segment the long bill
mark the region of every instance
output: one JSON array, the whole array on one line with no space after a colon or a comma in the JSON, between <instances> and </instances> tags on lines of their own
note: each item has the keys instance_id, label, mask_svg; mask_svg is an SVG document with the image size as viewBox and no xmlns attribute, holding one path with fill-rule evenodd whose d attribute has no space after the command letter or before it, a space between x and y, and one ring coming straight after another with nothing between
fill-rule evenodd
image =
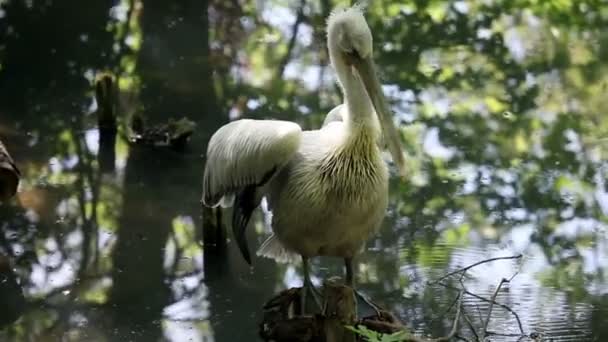
<instances>
[{"instance_id":1,"label":"long bill","mask_svg":"<svg viewBox=\"0 0 608 342\"><path fill-rule=\"evenodd\" d=\"M405 178L406 172L404 154L401 146L400 135L394 124L392 115L382 91L381 85L376 74L373 62L370 57L366 58L362 58L358 56L352 56L351 62L358 72L361 79L371 100L379 120L384 137L394 162L397 166L400 176Z\"/></svg>"}]
</instances>

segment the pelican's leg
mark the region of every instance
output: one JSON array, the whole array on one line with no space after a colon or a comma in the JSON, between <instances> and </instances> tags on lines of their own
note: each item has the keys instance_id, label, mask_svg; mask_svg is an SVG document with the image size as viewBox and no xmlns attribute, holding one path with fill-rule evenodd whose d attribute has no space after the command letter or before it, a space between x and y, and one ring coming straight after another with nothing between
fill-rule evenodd
<instances>
[{"instance_id":1,"label":"pelican's leg","mask_svg":"<svg viewBox=\"0 0 608 342\"><path fill-rule=\"evenodd\" d=\"M344 259L346 271L346 285L354 288L354 284L353 265L353 259L351 258L346 258Z\"/></svg>"},{"instance_id":2,"label":"pelican's leg","mask_svg":"<svg viewBox=\"0 0 608 342\"><path fill-rule=\"evenodd\" d=\"M303 272L304 276L303 285L301 292L301 308L302 314L310 313L311 314L323 312L322 311L320 296L313 284L310 278L308 258L303 256L302 257ZM309 299L309 295L313 298L312 303Z\"/></svg>"},{"instance_id":3,"label":"pelican's leg","mask_svg":"<svg viewBox=\"0 0 608 342\"><path fill-rule=\"evenodd\" d=\"M353 288L355 296L357 312L357 318L363 318L373 316L380 316L379 308L365 297L365 296L355 289L354 283L353 260L352 258L344 258L346 273L346 285Z\"/></svg>"}]
</instances>

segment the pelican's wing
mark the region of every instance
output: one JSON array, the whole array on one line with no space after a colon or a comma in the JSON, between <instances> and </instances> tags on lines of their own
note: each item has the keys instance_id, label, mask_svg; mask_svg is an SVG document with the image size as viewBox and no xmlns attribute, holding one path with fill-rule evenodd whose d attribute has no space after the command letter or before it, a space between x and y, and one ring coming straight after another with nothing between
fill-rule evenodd
<instances>
[{"instance_id":1,"label":"pelican's wing","mask_svg":"<svg viewBox=\"0 0 608 342\"><path fill-rule=\"evenodd\" d=\"M208 206L217 206L224 196L231 196L239 192L248 186L259 186L268 181L273 174L288 163L299 147L302 131L299 125L287 121L242 119L227 124L220 128L211 138L208 146L206 163L203 182L203 203Z\"/></svg>"},{"instance_id":2,"label":"pelican's wing","mask_svg":"<svg viewBox=\"0 0 608 342\"><path fill-rule=\"evenodd\" d=\"M263 185L279 170L288 163L298 150L302 133L300 126L292 122L267 120L250 120L244 119L232 122L220 128L211 138L208 147L206 164L203 181L203 203L208 206L215 206L219 204L234 201L232 221L232 228L235 239L242 254L246 261L251 265L251 259L245 236L245 230L254 209L259 205L261 198L259 187Z\"/></svg>"},{"instance_id":3,"label":"pelican's wing","mask_svg":"<svg viewBox=\"0 0 608 342\"><path fill-rule=\"evenodd\" d=\"M323 127L327 126L329 123L334 122L341 122L344 120L342 112L343 104L340 104L332 109L326 116L323 123Z\"/></svg>"}]
</instances>

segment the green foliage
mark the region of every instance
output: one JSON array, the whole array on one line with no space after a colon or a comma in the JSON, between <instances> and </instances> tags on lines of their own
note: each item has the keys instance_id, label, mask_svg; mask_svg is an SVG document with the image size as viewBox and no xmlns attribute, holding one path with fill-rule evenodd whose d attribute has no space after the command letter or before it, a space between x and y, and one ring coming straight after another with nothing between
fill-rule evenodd
<instances>
[{"instance_id":1,"label":"green foliage","mask_svg":"<svg viewBox=\"0 0 608 342\"><path fill-rule=\"evenodd\" d=\"M3 252L13 244L31 252L36 270L49 268L39 261L50 258L77 270L78 276L96 275L101 281L80 282L80 305L106 304L120 287L116 281L125 271L115 266L132 256L115 252L124 235L137 237L129 251L139 248L146 285L157 284L144 273L162 267L167 279L190 273L202 251L196 241L199 224L186 218L199 216L197 201L201 162L206 140L229 117L292 119L306 128L318 128L327 112L342 100L326 54L324 24L331 7L353 1L256 1L252 0L193 2L189 8L174 2L145 0L84 3L68 0L28 7L28 1L0 1L0 133L21 147L22 181L21 208L3 216L20 233L1 246ZM374 58L396 117L400 120L403 141L409 157L410 179L391 183L391 209L380 235L369 243L374 248L361 256L360 279L367 292L428 318L443 309L451 294L417 287L418 282L438 274L490 244L509 245L513 227L532 226L531 236L520 242L548 264L531 277L543 284L542 292L561 291L576 308L582 302L598 302L597 296L605 287L606 263L590 262L592 256L605 257L607 215L605 202L608 170L608 95L608 6L604 1L542 0L447 1L387 0L370 2L365 14L374 36ZM126 113L153 112L158 119L186 115L197 122L191 156L182 164L177 161L131 169L143 160L120 138L117 142L117 175L99 174L96 154L89 146L91 94L89 75L105 68L116 72L127 103ZM33 312L12 328L16 340L36 340L59 320L51 309ZM255 279L268 290L283 286L287 266L272 266L264 280ZM351 329L370 341L397 341L407 333L384 335L359 327ZM33 268L22 266L27 291L53 290L54 284L33 284L29 278ZM164 255L146 245L156 237L167 251L167 265L161 265ZM300 4L305 17L296 30L294 25ZM143 233L132 232L142 224L138 216L148 219ZM124 17L114 18L114 4L125 10ZM322 273L339 274L342 267L333 265ZM101 241L91 241L92 230L106 237ZM218 273L235 275L232 264ZM160 168L163 176L143 179ZM428 328L439 332L445 326L440 322ZM86 250L92 262L79 262ZM601 330L606 319L599 318L596 329ZM176 165L180 171L173 173L165 167ZM209 301L222 297L210 291ZM169 265L171 251L175 251L173 265ZM211 303L213 311L224 302ZM266 234L260 223L257 234ZM218 337L222 328L212 326ZM241 321L228 314L226 320ZM48 250L58 244L62 250Z\"/></svg>"},{"instance_id":2,"label":"green foliage","mask_svg":"<svg viewBox=\"0 0 608 342\"><path fill-rule=\"evenodd\" d=\"M397 342L405 340L409 334L408 332L404 331L400 331L390 334L384 334L371 330L366 327L362 325L357 325L356 327L350 326L346 326L346 328L354 332L362 337L369 342Z\"/></svg>"}]
</instances>

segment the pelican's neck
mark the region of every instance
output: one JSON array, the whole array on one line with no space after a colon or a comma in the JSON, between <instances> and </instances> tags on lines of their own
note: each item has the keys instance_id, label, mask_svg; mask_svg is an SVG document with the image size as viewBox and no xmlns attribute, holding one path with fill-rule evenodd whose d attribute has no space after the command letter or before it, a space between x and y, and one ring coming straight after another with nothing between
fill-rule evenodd
<instances>
[{"instance_id":1,"label":"pelican's neck","mask_svg":"<svg viewBox=\"0 0 608 342\"><path fill-rule=\"evenodd\" d=\"M339 83L343 93L346 110L344 120L349 130L354 133L363 130L363 131L372 132L377 130L377 124L375 120L373 106L365 88L360 78L351 65L347 64L343 54L337 44L337 37L332 37L330 32L328 43L331 63L336 72Z\"/></svg>"}]
</instances>

